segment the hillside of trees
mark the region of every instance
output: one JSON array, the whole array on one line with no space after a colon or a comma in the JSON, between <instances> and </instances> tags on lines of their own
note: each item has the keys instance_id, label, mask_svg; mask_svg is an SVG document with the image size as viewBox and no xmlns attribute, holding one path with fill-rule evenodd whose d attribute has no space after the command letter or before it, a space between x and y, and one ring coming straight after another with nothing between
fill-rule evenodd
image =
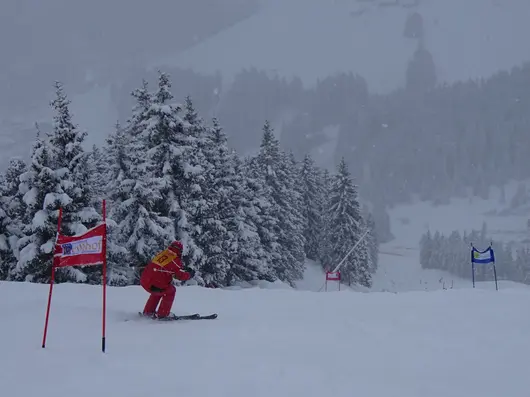
<instances>
[{"instance_id":1,"label":"hillside of trees","mask_svg":"<svg viewBox=\"0 0 530 397\"><path fill-rule=\"evenodd\" d=\"M226 134L219 120L214 118L208 123L201 118L189 96L182 104L174 102L169 74L159 73L156 86L152 90L146 81L132 93L134 105L125 123L117 123L103 145L87 152L82 146L87 134L73 121L64 87L57 83L51 132L43 133L37 124L30 162L12 159L5 173L0 175L0 280L49 282L59 209L63 208L62 235L80 234L102 222L102 199L107 199L109 284L122 286L138 283L142 269L154 255L176 238L184 243L185 265L195 270L195 283L219 288L259 280L282 281L292 285L303 276L305 258L319 260L325 266L336 264L368 228L368 236L344 264L343 273L353 283L369 287L377 265L378 235L389 238L389 225L384 213L378 217L359 201L358 190L346 161L342 159L333 173L317 167L309 154L298 160L292 152L282 150L269 121L263 121L260 149L254 156L243 157L228 147ZM101 268L93 267L58 269L57 282L100 283Z\"/></svg>"},{"instance_id":2,"label":"hillside of trees","mask_svg":"<svg viewBox=\"0 0 530 397\"><path fill-rule=\"evenodd\" d=\"M382 206L390 206L408 201L415 196L441 204L455 196L463 197L472 194L487 197L491 186L499 186L510 180L530 179L530 90L530 62L484 79L445 84L437 83L436 67L428 50L423 44L410 62L403 88L386 95L371 95L368 85L362 76L346 73L337 74L321 80L313 87L304 87L300 79L289 80L270 75L257 69L246 70L237 75L232 85L222 90L222 78L217 75L208 76L177 69L170 69L183 92L191 93L199 109L205 114L218 116L226 127L229 145L242 153L252 153L259 147L260 135L255 133L267 118L281 133L280 143L283 149L291 151L299 158L310 152L321 165L333 167L344 157L360 187L359 194L363 199ZM124 83L113 88L115 102L124 118L132 103L123 100L139 78L134 76ZM322 158L318 150L332 138L324 130L332 125L338 132L338 140L331 157ZM157 77L152 73L148 73L150 80Z\"/></svg>"},{"instance_id":3,"label":"hillside of trees","mask_svg":"<svg viewBox=\"0 0 530 397\"><path fill-rule=\"evenodd\" d=\"M479 250L485 250L491 243L495 254L497 276L499 280L508 280L521 283L530 284L530 248L523 246L515 247L515 243L502 243L493 241L487 238L487 225L484 224L481 231L473 230L469 233L462 234L455 230L447 237L437 231L433 234L429 231L423 235L420 244L420 262L423 269L434 269L446 271L461 278L472 279L471 260L471 243ZM493 267L489 265L475 265L475 281L494 281Z\"/></svg>"}]
</instances>

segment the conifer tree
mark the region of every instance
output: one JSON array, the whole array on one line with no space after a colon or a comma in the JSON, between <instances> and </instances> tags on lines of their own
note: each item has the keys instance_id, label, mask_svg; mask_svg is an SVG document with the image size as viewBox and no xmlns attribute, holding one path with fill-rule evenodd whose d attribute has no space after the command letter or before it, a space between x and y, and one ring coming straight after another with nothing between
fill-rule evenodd
<instances>
[{"instance_id":1,"label":"conifer tree","mask_svg":"<svg viewBox=\"0 0 530 397\"><path fill-rule=\"evenodd\" d=\"M453 231L449 236L446 242L446 248L444 251L445 255L444 256L444 269L454 274L458 274L458 267L462 264L460 263L462 255L461 245L462 237L458 231Z\"/></svg>"},{"instance_id":2,"label":"conifer tree","mask_svg":"<svg viewBox=\"0 0 530 397\"><path fill-rule=\"evenodd\" d=\"M360 239L365 231L365 227L358 200L357 189L353 182L344 158L342 158L332 182L328 205L325 215L325 244L323 250L324 258L323 265L328 266L334 266L339 263ZM359 284L367 287L371 287L371 276L370 272L371 266L365 238L358 245L355 251L349 255L342 265L341 271L345 278L355 284Z\"/></svg>"},{"instance_id":3,"label":"conifer tree","mask_svg":"<svg viewBox=\"0 0 530 397\"><path fill-rule=\"evenodd\" d=\"M321 236L323 224L322 217L324 201L324 187L320 179L321 178L311 156L307 154L304 159L300 174L299 182L302 188L302 195L303 205L302 209L304 218L305 256L312 260L316 260L320 258L320 254Z\"/></svg>"},{"instance_id":4,"label":"conifer tree","mask_svg":"<svg viewBox=\"0 0 530 397\"><path fill-rule=\"evenodd\" d=\"M89 154L86 162L88 167L89 172L88 177L89 175L88 184L90 185L91 189L89 193L91 197L90 205L95 208L100 214L101 212L102 199L108 199L106 188L107 183L108 184L110 172L109 165L106 160L105 155L101 149L95 145L93 145L92 150Z\"/></svg>"},{"instance_id":5,"label":"conifer tree","mask_svg":"<svg viewBox=\"0 0 530 397\"><path fill-rule=\"evenodd\" d=\"M116 123L115 130L106 139L106 143L102 157L108 174L103 190L105 190L111 204L115 202L125 201L128 197L122 184L124 180L131 180L131 171L129 167L133 160L133 155L127 151L129 143L128 138L120 124ZM115 217L111 210L111 217Z\"/></svg>"},{"instance_id":6,"label":"conifer tree","mask_svg":"<svg viewBox=\"0 0 530 397\"><path fill-rule=\"evenodd\" d=\"M304 267L304 248L303 225L299 223L302 218L297 207L296 193L293 188L294 180L289 169L288 157L280 151L279 142L275 137L271 126L267 121L263 128L263 135L262 140L254 169L259 173L265 188L265 193L271 204L270 213L275 220L275 225L273 232L276 236L279 246L279 255L273 263L275 269L280 280L293 284L295 280L302 279Z\"/></svg>"},{"instance_id":7,"label":"conifer tree","mask_svg":"<svg viewBox=\"0 0 530 397\"><path fill-rule=\"evenodd\" d=\"M53 119L53 132L50 138L50 148L52 152L52 164L59 174L63 191L72 199L67 206L63 208L62 235L72 235L84 233L89 228L94 227L101 218L92 205L92 187L90 183L90 174L91 164L89 160L89 154L85 152L82 146L87 134L79 129L73 122L69 107L71 102L64 92L63 85L57 81L55 85L56 97L51 104L55 112Z\"/></svg>"},{"instance_id":8,"label":"conifer tree","mask_svg":"<svg viewBox=\"0 0 530 397\"><path fill-rule=\"evenodd\" d=\"M201 232L196 238L198 244L204 253L204 261L200 270L205 284L218 286L232 283L235 277L231 272L231 264L235 253L234 247L238 247L238 234L233 223L236 217L239 203L238 191L240 187L236 185L236 178L233 160L228 148L225 134L217 119L213 119L213 125L205 138L209 143L203 147L207 170L205 174L203 191L208 199L203 201L202 215L200 228ZM187 98L186 107L188 114L192 113L191 100ZM193 123L197 123L198 119L196 115ZM191 119L188 115L186 119Z\"/></svg>"},{"instance_id":9,"label":"conifer tree","mask_svg":"<svg viewBox=\"0 0 530 397\"><path fill-rule=\"evenodd\" d=\"M20 180L20 176L28 170L25 162L17 158L12 158L10 162L5 174L4 183L4 189L3 208L6 214L8 221L8 226L6 227L7 235L6 235L9 248L9 252L5 254L14 261L9 268L13 268L19 255L18 248L18 241L23 235L23 226L29 222L25 217L26 211L26 206L23 200L23 195L19 190Z\"/></svg>"},{"instance_id":10,"label":"conifer tree","mask_svg":"<svg viewBox=\"0 0 530 397\"><path fill-rule=\"evenodd\" d=\"M13 272L13 279L37 282L50 282L52 261L57 229L59 207L67 208L73 201L63 189L63 183L64 169L56 170L52 168L56 163L51 149L47 141L40 138L39 133L33 147L30 169L20 176L21 183L20 188L27 211L25 218L30 220L23 230L24 236L18 241L19 259L16 267ZM85 276L78 268L69 267L57 270L56 282L73 281L82 282L86 280Z\"/></svg>"},{"instance_id":11,"label":"conifer tree","mask_svg":"<svg viewBox=\"0 0 530 397\"><path fill-rule=\"evenodd\" d=\"M305 220L303 210L303 190L299 181L301 169L301 164L296 159L293 152L291 150L288 154L284 153L282 157L284 161L284 165L286 178L284 183L287 188L290 206L292 210L293 222L295 229L293 249L295 255L300 262L304 263L306 258L305 249L306 240L304 235L305 227Z\"/></svg>"},{"instance_id":12,"label":"conifer tree","mask_svg":"<svg viewBox=\"0 0 530 397\"><path fill-rule=\"evenodd\" d=\"M294 157L294 153L288 153L282 152L281 161L281 165L284 171L282 180L280 179L285 190L285 194L287 198L287 210L291 216L291 226L290 230L292 234L289 236L290 250L298 263L301 265L302 273L301 278L305 267L305 245L306 241L304 236L305 222L303 214L303 201L302 190L299 182L300 168L299 164ZM279 174L280 178L283 175Z\"/></svg>"},{"instance_id":13,"label":"conifer tree","mask_svg":"<svg viewBox=\"0 0 530 397\"><path fill-rule=\"evenodd\" d=\"M5 174L5 194L9 197L13 197L17 195L20 182L20 175L27 171L27 167L26 163L22 160L18 158L12 158L9 163L8 167Z\"/></svg>"},{"instance_id":14,"label":"conifer tree","mask_svg":"<svg viewBox=\"0 0 530 397\"><path fill-rule=\"evenodd\" d=\"M231 262L231 279L242 281L264 280L272 282L278 279L272 265L275 252L277 246L275 236L270 234L274 220L268 212L269 206L264 193L264 189L259 180L252 177L246 163L233 154L235 181L236 190L232 199L237 212L230 223L230 230L237 236L237 244L229 247Z\"/></svg>"},{"instance_id":15,"label":"conifer tree","mask_svg":"<svg viewBox=\"0 0 530 397\"><path fill-rule=\"evenodd\" d=\"M94 209L94 203L102 200L94 195L93 176L96 171L96 164L92 162L90 152L86 152L82 146L88 133L80 130L78 126L73 123L70 107L71 102L65 93L62 84L58 82L55 84L56 96L51 104L54 110L53 125L53 131L50 137L50 147L53 157L52 163L58 174L63 192L70 198L68 205L64 206L60 232L64 235L75 235L84 233L89 229L97 225L102 218L101 214ZM101 267L88 266L80 269L88 276L88 283L99 283L101 279ZM97 206L101 209L101 203Z\"/></svg>"},{"instance_id":16,"label":"conifer tree","mask_svg":"<svg viewBox=\"0 0 530 397\"><path fill-rule=\"evenodd\" d=\"M203 123L203 121L200 117L194 106L193 102L190 96L186 96L184 104L184 114L183 119L188 125L188 134L196 138L203 138L203 142L206 137L206 128ZM198 145L199 147L203 145Z\"/></svg>"},{"instance_id":17,"label":"conifer tree","mask_svg":"<svg viewBox=\"0 0 530 397\"><path fill-rule=\"evenodd\" d=\"M428 269L432 268L431 261L432 252L433 246L433 238L429 229L426 234L423 235L420 241L420 263L423 269Z\"/></svg>"},{"instance_id":18,"label":"conifer tree","mask_svg":"<svg viewBox=\"0 0 530 397\"><path fill-rule=\"evenodd\" d=\"M7 187L5 178L0 173L0 280L7 280L16 261L13 252L10 241L12 234L9 229L12 222L9 216L9 212L7 208L9 203L9 197L7 194Z\"/></svg>"},{"instance_id":19,"label":"conifer tree","mask_svg":"<svg viewBox=\"0 0 530 397\"><path fill-rule=\"evenodd\" d=\"M179 223L179 235L185 244L185 261L188 266L198 271L195 278L201 284L211 282L211 268L206 262L207 258L205 251L212 242L208 237L203 235L203 231L216 223L211 214L215 211L215 199L210 197L213 169L208 159L209 154L213 149L211 138L207 128L195 109L190 96L185 98L183 121L183 155L179 164L182 170L181 187L178 194L181 208L179 217L186 221ZM205 276L209 281L202 279L203 268L206 272Z\"/></svg>"},{"instance_id":20,"label":"conifer tree","mask_svg":"<svg viewBox=\"0 0 530 397\"><path fill-rule=\"evenodd\" d=\"M124 220L127 214L122 211L119 204L129 199L128 193L130 186L123 181L132 181L129 165L133 162L133 154L128 152L128 144L127 137L124 132L119 123L116 123L115 130L107 137L105 146L102 152L101 159L105 165L107 176L105 180L103 189L108 197L108 207L110 210L107 219L108 281L110 285L126 285L134 281L134 273L131 264L128 250L125 246L125 239L120 233L120 225Z\"/></svg>"},{"instance_id":21,"label":"conifer tree","mask_svg":"<svg viewBox=\"0 0 530 397\"><path fill-rule=\"evenodd\" d=\"M128 261L136 271L136 283L142 270L156 253L165 247L174 237L174 231L171 219L160 212L164 198L163 194L165 186L163 176L157 173L161 163L165 164L165 158L159 158L154 162L156 157L159 137L156 128L161 128L152 124L154 118L164 110L149 93L147 89L147 84L144 80L143 87L134 91L133 96L137 101L132 118L128 122L123 132L126 136L126 155L121 160L126 171L122 175L123 179L114 187L113 198L115 198L113 216L117 220L120 239L118 245L126 248L128 255Z\"/></svg>"}]
</instances>

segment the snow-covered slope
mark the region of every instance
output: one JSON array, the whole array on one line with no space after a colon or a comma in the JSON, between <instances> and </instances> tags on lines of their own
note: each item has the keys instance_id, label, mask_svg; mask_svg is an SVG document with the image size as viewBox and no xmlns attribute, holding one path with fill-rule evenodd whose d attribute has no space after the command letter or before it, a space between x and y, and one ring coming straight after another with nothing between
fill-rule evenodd
<instances>
[{"instance_id":1,"label":"snow-covered slope","mask_svg":"<svg viewBox=\"0 0 530 397\"><path fill-rule=\"evenodd\" d=\"M316 396L351 397L352 393L368 397L406 396L411 397L485 397L494 396L527 397L526 375L528 370L530 319L526 314L530 297L530 287L500 280L498 292L492 283L480 283L473 291L469 283L441 272L421 270L418 259L418 240L427 228L443 231L478 229L486 221L498 240L520 239L525 234L526 220L520 216L497 217L491 210L500 208L498 192L493 192L491 200L453 200L452 205L435 207L424 203L398 207L390 212L395 240L381 247L380 267L371 293L358 293L351 290L318 292L325 278L317 263L308 262L305 278L294 291L281 283L261 283L256 288L206 289L193 286L178 288L174 310L177 314L218 312L220 317L214 321L159 323L139 318L136 314L144 305L147 296L140 287L108 288L107 353L100 353L101 311L101 287L85 285L57 285L54 291L47 348L40 347L48 289L46 285L0 282L0 381L2 395L51 397L62 396L92 397L96 395L172 397L177 394L181 397ZM517 189L513 183L506 190L507 202ZM444 290L440 277L445 277L446 288L454 280L454 289ZM494 374L495 382L484 382L484 374Z\"/></svg>"},{"instance_id":2,"label":"snow-covered slope","mask_svg":"<svg viewBox=\"0 0 530 397\"><path fill-rule=\"evenodd\" d=\"M138 318L136 314L143 306L147 295L138 287L109 288L107 335L107 353L100 352L101 312L101 287L60 284L54 291L47 348L40 348L48 286L23 283L0 283L0 289L0 383L3 396L76 397L112 396L117 397L195 397L214 396L223 397L361 396L453 397L525 397L529 394L526 379L528 370L530 318L526 315L530 292L527 288L503 288L499 291L480 289L406 293L402 294L334 292L322 293L287 290L244 289L239 291L213 290L192 287L178 288L174 312L219 312L219 319L213 321L160 323ZM487 374L494 374L494 381L484 381Z\"/></svg>"},{"instance_id":3,"label":"snow-covered slope","mask_svg":"<svg viewBox=\"0 0 530 397\"><path fill-rule=\"evenodd\" d=\"M419 243L422 235L429 230L433 233L437 231L447 235L456 230L462 233L481 229L484 222L486 223L488 236L499 242L516 242L527 245L530 240L530 231L527 222L530 217L530 210L525 217L519 212L507 215L502 215L510 205L511 200L516 194L520 183L512 182L505 186L505 203L501 203L501 191L495 188L491 190L490 199L486 200L476 197L469 199L453 199L449 204L436 206L428 202L416 202L409 205L401 205L389 210L391 230L396 239L380 246L378 271L373 277L372 288L355 287L351 289L345 286L340 287L345 291L368 292L388 292L431 291L447 289L467 289L471 287L471 281L440 270L422 269L419 259L420 248ZM325 274L320 263L308 260L303 280L296 283L297 289L307 291L323 291ZM523 286L516 283L505 281L502 285L518 288ZM336 283L329 283L329 290L337 290ZM484 284L484 288L494 288L494 282ZM266 288L277 288L264 282L262 286ZM530 190L530 180L522 183Z\"/></svg>"},{"instance_id":4,"label":"snow-covered slope","mask_svg":"<svg viewBox=\"0 0 530 397\"><path fill-rule=\"evenodd\" d=\"M397 292L419 290L437 290L445 288L470 288L470 282L443 271L422 269L419 262L419 243L421 236L429 230L433 233L437 231L447 235L456 230L461 233L473 230L480 230L485 221L487 225L488 236L500 242L506 242L513 241L522 243L530 237L530 231L527 225L530 214L526 217L520 214L514 215L499 215L510 203L511 198L515 195L519 184L512 182L505 186L506 203L501 205L501 193L499 189L491 189L491 195L489 200L480 199L476 197L472 199L453 199L449 205L434 206L427 202L417 202L410 205L399 206L389 211L390 215L392 232L396 238L392 241L381 246L379 258L380 262L378 271L374 278L372 291L388 291ZM530 180L525 183L530 186Z\"/></svg>"},{"instance_id":5,"label":"snow-covered slope","mask_svg":"<svg viewBox=\"0 0 530 397\"><path fill-rule=\"evenodd\" d=\"M524 61L530 61L530 49L525 42L530 33L527 17L530 13L530 2L523 0L417 0L398 0L394 1L382 0L264 0L260 12L183 53L154 61L152 67L173 64L209 73L219 70L228 81L243 68L252 66L285 76L300 76L307 85L313 85L317 79L339 71L352 71L366 78L372 91L386 92L404 83L406 66L418 45L417 40L404 37L403 33L408 15L417 11L422 17L425 30L424 43L433 56L439 81L453 81L488 76L502 69L508 69Z\"/></svg>"}]
</instances>

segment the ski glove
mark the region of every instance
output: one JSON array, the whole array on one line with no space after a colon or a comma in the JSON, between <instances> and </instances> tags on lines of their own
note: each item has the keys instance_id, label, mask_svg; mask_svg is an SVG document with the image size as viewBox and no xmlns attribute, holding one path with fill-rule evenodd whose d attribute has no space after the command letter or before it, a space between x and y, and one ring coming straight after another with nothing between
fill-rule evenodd
<instances>
[{"instance_id":1,"label":"ski glove","mask_svg":"<svg viewBox=\"0 0 530 397\"><path fill-rule=\"evenodd\" d=\"M184 267L186 268L182 269L190 275L190 279L194 277L195 275L195 271L194 269L189 267Z\"/></svg>"}]
</instances>

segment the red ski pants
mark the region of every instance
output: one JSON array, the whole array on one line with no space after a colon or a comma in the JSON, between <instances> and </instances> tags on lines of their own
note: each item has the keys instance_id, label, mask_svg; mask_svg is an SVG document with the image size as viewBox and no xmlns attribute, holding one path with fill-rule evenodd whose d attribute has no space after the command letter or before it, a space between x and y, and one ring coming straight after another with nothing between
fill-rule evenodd
<instances>
[{"instance_id":1,"label":"red ski pants","mask_svg":"<svg viewBox=\"0 0 530 397\"><path fill-rule=\"evenodd\" d=\"M154 292L147 290L150 294L143 311L144 314L152 314L156 313L160 317L165 317L169 315L172 307L176 292L176 289L174 285L170 285L168 288L160 292ZM157 313L156 309L159 303L161 303Z\"/></svg>"}]
</instances>

